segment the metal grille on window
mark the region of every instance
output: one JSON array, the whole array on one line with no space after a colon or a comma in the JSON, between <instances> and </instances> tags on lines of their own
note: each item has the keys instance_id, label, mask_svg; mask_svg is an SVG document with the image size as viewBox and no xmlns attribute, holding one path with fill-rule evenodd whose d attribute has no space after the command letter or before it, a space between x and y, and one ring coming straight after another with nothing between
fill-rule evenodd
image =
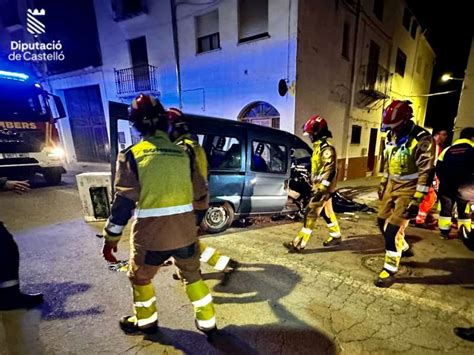
<instances>
[{"instance_id":1,"label":"metal grille on window","mask_svg":"<svg viewBox=\"0 0 474 355\"><path fill-rule=\"evenodd\" d=\"M255 124L275 128L280 128L280 115L276 108L268 103L261 101L246 106L239 116L241 120Z\"/></svg>"}]
</instances>

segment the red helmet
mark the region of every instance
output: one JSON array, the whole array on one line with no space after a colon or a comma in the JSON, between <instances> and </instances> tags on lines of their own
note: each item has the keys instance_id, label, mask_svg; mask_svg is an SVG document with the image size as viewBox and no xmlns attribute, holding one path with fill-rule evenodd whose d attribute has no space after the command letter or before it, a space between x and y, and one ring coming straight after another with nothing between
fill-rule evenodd
<instances>
[{"instance_id":1,"label":"red helmet","mask_svg":"<svg viewBox=\"0 0 474 355\"><path fill-rule=\"evenodd\" d=\"M186 121L185 121L183 112L177 108L169 108L167 114L168 112L168 122L171 130L175 130L180 131L177 133L183 134L187 132L188 130L188 126Z\"/></svg>"},{"instance_id":2,"label":"red helmet","mask_svg":"<svg viewBox=\"0 0 474 355\"><path fill-rule=\"evenodd\" d=\"M169 108L167 112L168 112L168 121L170 124L174 124L182 122L183 120L184 115L183 115L182 111L177 108Z\"/></svg>"},{"instance_id":3,"label":"red helmet","mask_svg":"<svg viewBox=\"0 0 474 355\"><path fill-rule=\"evenodd\" d=\"M151 124L155 121L164 118L165 112L164 108L158 99L152 96L141 93L134 99L128 109L129 113L129 118L131 122L136 123L140 122L146 124Z\"/></svg>"},{"instance_id":4,"label":"red helmet","mask_svg":"<svg viewBox=\"0 0 474 355\"><path fill-rule=\"evenodd\" d=\"M406 101L394 100L389 106L385 108L383 112L382 127L382 131L386 131L394 128L400 125L409 121L413 116L413 110L411 106L411 101Z\"/></svg>"},{"instance_id":5,"label":"red helmet","mask_svg":"<svg viewBox=\"0 0 474 355\"><path fill-rule=\"evenodd\" d=\"M317 136L328 131L328 125L326 120L320 116L319 115L315 115L310 117L304 125L303 127L303 131L305 135L313 136Z\"/></svg>"}]
</instances>

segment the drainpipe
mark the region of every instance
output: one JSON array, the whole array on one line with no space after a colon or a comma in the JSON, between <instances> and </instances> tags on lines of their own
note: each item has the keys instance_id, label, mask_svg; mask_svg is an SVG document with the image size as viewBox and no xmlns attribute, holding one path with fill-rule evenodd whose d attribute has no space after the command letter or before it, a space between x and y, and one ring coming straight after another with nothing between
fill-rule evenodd
<instances>
[{"instance_id":1,"label":"drainpipe","mask_svg":"<svg viewBox=\"0 0 474 355\"><path fill-rule=\"evenodd\" d=\"M348 174L349 159L349 155L351 136L350 126L351 116L354 107L356 88L356 74L358 59L357 61L358 51L358 42L359 28L361 9L361 0L357 0L356 17L356 24L354 32L354 41L352 57L351 78L351 83L350 102L347 111L344 123L343 129L343 133L346 133L347 140L346 138L344 149L345 151L345 156L344 175L343 180L346 181Z\"/></svg>"},{"instance_id":2,"label":"drainpipe","mask_svg":"<svg viewBox=\"0 0 474 355\"><path fill-rule=\"evenodd\" d=\"M182 92L181 73L180 64L179 45L178 34L177 17L176 13L177 5L175 0L170 0L171 14L172 29L173 43L175 60L176 66L175 66L177 82L177 90L179 105L179 109L182 110Z\"/></svg>"}]
</instances>

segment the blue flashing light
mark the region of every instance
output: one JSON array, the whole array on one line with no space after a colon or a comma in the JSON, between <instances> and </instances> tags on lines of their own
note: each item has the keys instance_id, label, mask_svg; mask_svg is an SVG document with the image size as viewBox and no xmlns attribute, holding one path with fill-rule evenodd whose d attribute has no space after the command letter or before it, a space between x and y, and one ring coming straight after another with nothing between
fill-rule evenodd
<instances>
[{"instance_id":1,"label":"blue flashing light","mask_svg":"<svg viewBox=\"0 0 474 355\"><path fill-rule=\"evenodd\" d=\"M25 74L16 72L12 72L0 70L0 78L4 78L8 79L17 80L23 81L28 80L29 76Z\"/></svg>"}]
</instances>

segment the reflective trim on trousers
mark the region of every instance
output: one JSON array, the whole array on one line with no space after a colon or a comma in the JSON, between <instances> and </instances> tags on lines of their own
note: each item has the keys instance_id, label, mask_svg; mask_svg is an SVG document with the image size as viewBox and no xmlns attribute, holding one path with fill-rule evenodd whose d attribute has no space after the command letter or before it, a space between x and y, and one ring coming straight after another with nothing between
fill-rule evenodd
<instances>
[{"instance_id":1,"label":"reflective trim on trousers","mask_svg":"<svg viewBox=\"0 0 474 355\"><path fill-rule=\"evenodd\" d=\"M216 249L211 247L206 247L203 253L201 254L200 259L201 262L206 262L206 263L210 260L214 253L215 253Z\"/></svg>"},{"instance_id":2,"label":"reflective trim on trousers","mask_svg":"<svg viewBox=\"0 0 474 355\"><path fill-rule=\"evenodd\" d=\"M151 307L156 301L156 297L153 297L147 301L138 302L134 302L134 306L137 307Z\"/></svg>"},{"instance_id":3,"label":"reflective trim on trousers","mask_svg":"<svg viewBox=\"0 0 474 355\"><path fill-rule=\"evenodd\" d=\"M394 266L390 264L384 263L384 264L383 268L389 271L394 272L394 273L398 271L398 267Z\"/></svg>"},{"instance_id":4,"label":"reflective trim on trousers","mask_svg":"<svg viewBox=\"0 0 474 355\"><path fill-rule=\"evenodd\" d=\"M438 220L438 226L440 230L449 230L451 229L452 217L440 216Z\"/></svg>"},{"instance_id":5,"label":"reflective trim on trousers","mask_svg":"<svg viewBox=\"0 0 474 355\"><path fill-rule=\"evenodd\" d=\"M411 180L415 179L419 177L419 174L417 173L413 173L415 174L401 175L390 175L390 178L394 179L403 180Z\"/></svg>"},{"instance_id":6,"label":"reflective trim on trousers","mask_svg":"<svg viewBox=\"0 0 474 355\"><path fill-rule=\"evenodd\" d=\"M9 281L0 282L0 288L8 288L13 287L19 285L19 280L7 280Z\"/></svg>"},{"instance_id":7,"label":"reflective trim on trousers","mask_svg":"<svg viewBox=\"0 0 474 355\"><path fill-rule=\"evenodd\" d=\"M341 234L337 232L330 232L329 235L334 238L340 238L341 236Z\"/></svg>"},{"instance_id":8,"label":"reflective trim on trousers","mask_svg":"<svg viewBox=\"0 0 474 355\"><path fill-rule=\"evenodd\" d=\"M401 253L393 251L387 250L386 251L386 255L390 257L400 257L401 255Z\"/></svg>"},{"instance_id":9,"label":"reflective trim on trousers","mask_svg":"<svg viewBox=\"0 0 474 355\"><path fill-rule=\"evenodd\" d=\"M336 225L336 223L328 223L327 226L329 228L335 227Z\"/></svg>"},{"instance_id":10,"label":"reflective trim on trousers","mask_svg":"<svg viewBox=\"0 0 474 355\"><path fill-rule=\"evenodd\" d=\"M138 319L137 317L137 323L138 327L143 327L147 325L151 324L157 321L158 319L157 312L154 312L149 318L143 319Z\"/></svg>"},{"instance_id":11,"label":"reflective trim on trousers","mask_svg":"<svg viewBox=\"0 0 474 355\"><path fill-rule=\"evenodd\" d=\"M216 325L216 319L217 318L213 317L212 318L208 320L204 320L196 319L197 323L200 328L207 329L211 329L215 327Z\"/></svg>"},{"instance_id":12,"label":"reflective trim on trousers","mask_svg":"<svg viewBox=\"0 0 474 355\"><path fill-rule=\"evenodd\" d=\"M325 180L324 180L321 182L323 186L328 187L329 187L331 183L329 182L331 181Z\"/></svg>"},{"instance_id":13,"label":"reflective trim on trousers","mask_svg":"<svg viewBox=\"0 0 474 355\"><path fill-rule=\"evenodd\" d=\"M193 204L187 204L185 205L174 206L168 207L157 208L145 209L138 209L135 214L135 218L139 218L158 217L167 216L185 213L193 211Z\"/></svg>"},{"instance_id":14,"label":"reflective trim on trousers","mask_svg":"<svg viewBox=\"0 0 474 355\"><path fill-rule=\"evenodd\" d=\"M215 266L214 265L214 269L220 271L224 271L228 264L230 260L230 257L226 256L220 256Z\"/></svg>"},{"instance_id":15,"label":"reflective trim on trousers","mask_svg":"<svg viewBox=\"0 0 474 355\"><path fill-rule=\"evenodd\" d=\"M204 307L211 303L212 303L213 299L211 294L210 293L208 294L199 300L195 301L192 302L193 306L196 307Z\"/></svg>"}]
</instances>

